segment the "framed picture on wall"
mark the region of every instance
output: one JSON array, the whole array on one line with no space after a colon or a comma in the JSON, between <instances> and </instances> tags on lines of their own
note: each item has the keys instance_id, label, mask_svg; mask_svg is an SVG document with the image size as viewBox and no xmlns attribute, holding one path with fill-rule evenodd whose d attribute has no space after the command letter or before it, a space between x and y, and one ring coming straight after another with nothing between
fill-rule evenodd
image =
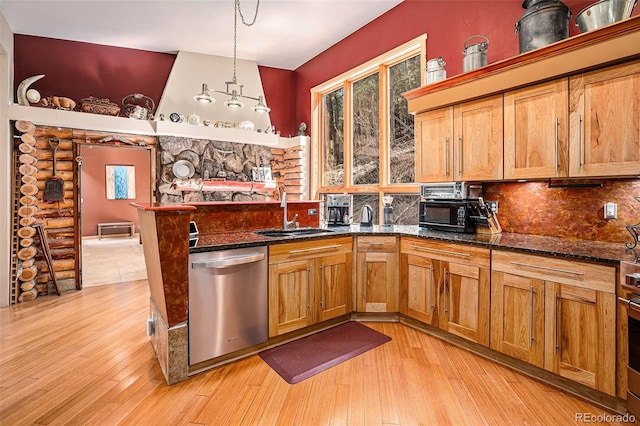
<instances>
[{"instance_id":1,"label":"framed picture on wall","mask_svg":"<svg viewBox=\"0 0 640 426\"><path fill-rule=\"evenodd\" d=\"M129 199L136 199L135 188L135 167L128 165L106 165L106 195L108 200Z\"/></svg>"}]
</instances>

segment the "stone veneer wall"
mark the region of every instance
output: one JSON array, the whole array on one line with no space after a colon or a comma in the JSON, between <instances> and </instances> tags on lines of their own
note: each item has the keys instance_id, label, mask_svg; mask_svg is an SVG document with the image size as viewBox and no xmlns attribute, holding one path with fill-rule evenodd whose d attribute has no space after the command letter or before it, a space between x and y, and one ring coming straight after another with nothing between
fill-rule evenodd
<instances>
[{"instance_id":1,"label":"stone veneer wall","mask_svg":"<svg viewBox=\"0 0 640 426\"><path fill-rule=\"evenodd\" d=\"M306 187L302 172L302 166L305 156L304 146L300 146L284 149L257 145L166 136L160 136L159 141L160 161L158 179L159 201L161 205L180 203L222 201L246 202L251 201L267 201L279 198L277 191L264 192L248 191L183 191L175 188L176 178L173 172L173 166L177 161L184 160L189 161L194 167L194 174L191 180L218 180L222 175L226 181L251 182L253 179L253 168L262 165L271 167L273 180L277 181L277 188L286 190L290 200L306 199Z\"/></svg>"}]
</instances>

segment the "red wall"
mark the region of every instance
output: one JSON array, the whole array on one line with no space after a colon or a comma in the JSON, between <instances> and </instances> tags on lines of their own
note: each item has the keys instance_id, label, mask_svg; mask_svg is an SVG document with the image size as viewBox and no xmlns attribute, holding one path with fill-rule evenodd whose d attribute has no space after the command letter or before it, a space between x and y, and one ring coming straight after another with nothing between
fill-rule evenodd
<instances>
[{"instance_id":1,"label":"red wall","mask_svg":"<svg viewBox=\"0 0 640 426\"><path fill-rule=\"evenodd\" d=\"M32 85L41 93L42 97L53 96L69 97L77 102L82 99L91 96L108 99L121 106L123 98L130 94L141 93L153 99L157 106L175 59L175 55L71 41L15 34L14 39L14 91L21 81L28 77L41 74L46 76Z\"/></svg>"},{"instance_id":2,"label":"red wall","mask_svg":"<svg viewBox=\"0 0 640 426\"><path fill-rule=\"evenodd\" d=\"M135 222L137 231L138 218L137 210L129 205L130 201L142 204L149 204L151 199L150 169L150 150L132 149L119 147L81 146L81 154L82 158L81 193L82 236L88 236L97 235L97 223L106 222ZM136 198L127 200L106 200L106 174L105 165L135 165L135 180Z\"/></svg>"},{"instance_id":3,"label":"red wall","mask_svg":"<svg viewBox=\"0 0 640 426\"><path fill-rule=\"evenodd\" d=\"M285 137L289 134L296 135L298 126L295 122L295 73L292 71L269 67L259 66L259 71L264 90L266 103L271 108L270 117L272 125L276 126L276 131L281 131L281 136Z\"/></svg>"},{"instance_id":4,"label":"red wall","mask_svg":"<svg viewBox=\"0 0 640 426\"><path fill-rule=\"evenodd\" d=\"M470 35L480 34L489 38L487 61L490 63L511 57L519 54L518 35L513 31L524 11L521 0L480 1L476 0L405 0L405 1L296 69L296 122L310 122L310 89L395 47L427 32L427 59L442 56L447 63L445 67L448 77L462 73L463 50L465 41ZM594 1L574 0L563 1L572 11L574 16ZM569 26L570 36L580 33L572 16Z\"/></svg>"}]
</instances>

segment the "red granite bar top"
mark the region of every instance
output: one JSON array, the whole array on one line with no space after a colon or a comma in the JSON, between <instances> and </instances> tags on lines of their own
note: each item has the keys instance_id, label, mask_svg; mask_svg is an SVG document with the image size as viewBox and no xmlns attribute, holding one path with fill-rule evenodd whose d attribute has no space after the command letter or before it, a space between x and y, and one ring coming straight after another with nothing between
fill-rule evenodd
<instances>
[{"instance_id":1,"label":"red granite bar top","mask_svg":"<svg viewBox=\"0 0 640 426\"><path fill-rule=\"evenodd\" d=\"M166 212L177 211L191 211L196 210L196 206L182 204L164 205L141 204L136 202L132 202L128 204L140 210L149 211L162 211Z\"/></svg>"}]
</instances>

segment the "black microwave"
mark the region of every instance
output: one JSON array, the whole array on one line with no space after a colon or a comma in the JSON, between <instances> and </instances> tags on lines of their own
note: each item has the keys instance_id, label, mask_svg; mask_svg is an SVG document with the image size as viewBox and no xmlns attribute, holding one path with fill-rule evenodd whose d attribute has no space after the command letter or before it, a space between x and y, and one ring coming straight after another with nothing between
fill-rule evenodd
<instances>
[{"instance_id":1,"label":"black microwave","mask_svg":"<svg viewBox=\"0 0 640 426\"><path fill-rule=\"evenodd\" d=\"M475 233L476 230L475 225L471 218L472 212L471 204L478 200L466 199L431 199L419 201L419 212L418 223L419 227L435 230L463 233Z\"/></svg>"}]
</instances>

